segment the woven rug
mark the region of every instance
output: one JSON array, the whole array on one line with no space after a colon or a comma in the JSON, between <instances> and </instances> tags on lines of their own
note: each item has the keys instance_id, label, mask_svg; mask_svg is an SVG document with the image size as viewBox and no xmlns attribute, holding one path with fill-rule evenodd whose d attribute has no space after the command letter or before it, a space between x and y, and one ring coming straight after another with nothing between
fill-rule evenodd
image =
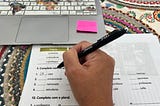
<instances>
[{"instance_id":1,"label":"woven rug","mask_svg":"<svg viewBox=\"0 0 160 106\"><path fill-rule=\"evenodd\" d=\"M159 29L160 23L160 0L105 0L107 1L102 1L101 5L103 9L105 25L106 25L106 30L109 31L114 29L112 28L121 28L128 27L130 33L148 33L150 32L156 35L160 38L160 33Z\"/></svg>"},{"instance_id":2,"label":"woven rug","mask_svg":"<svg viewBox=\"0 0 160 106\"><path fill-rule=\"evenodd\" d=\"M20 98L24 83L24 81L27 70L28 65L29 57L31 50L31 46L1 46L0 49L0 85L1 83L0 90L0 106L17 106L19 102Z\"/></svg>"},{"instance_id":3,"label":"woven rug","mask_svg":"<svg viewBox=\"0 0 160 106\"><path fill-rule=\"evenodd\" d=\"M160 26L160 10L156 10L160 7L154 6L150 7L146 4L145 0L110 0L108 1L102 1L101 5L102 5L104 21L105 28L107 33L115 29L128 27L129 31L129 33L148 33L152 32L153 33L160 38L160 31L158 31L157 26ZM0 106L17 106L19 102L21 94L23 89L24 81L26 76L29 60L32 45L28 46L27 44L26 46L22 45L24 46L0 46ZM160 3L156 0L151 0L147 0L147 3L151 4ZM137 2L133 4L133 1ZM143 3L143 6L139 5Z\"/></svg>"}]
</instances>

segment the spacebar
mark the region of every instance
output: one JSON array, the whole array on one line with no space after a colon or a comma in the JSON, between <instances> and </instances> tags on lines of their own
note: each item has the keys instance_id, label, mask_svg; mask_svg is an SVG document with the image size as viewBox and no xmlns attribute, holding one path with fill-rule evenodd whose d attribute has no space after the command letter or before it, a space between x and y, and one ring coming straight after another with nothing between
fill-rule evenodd
<instances>
[{"instance_id":1,"label":"spacebar","mask_svg":"<svg viewBox=\"0 0 160 106\"><path fill-rule=\"evenodd\" d=\"M24 15L59 15L60 13L60 11L25 11Z\"/></svg>"}]
</instances>

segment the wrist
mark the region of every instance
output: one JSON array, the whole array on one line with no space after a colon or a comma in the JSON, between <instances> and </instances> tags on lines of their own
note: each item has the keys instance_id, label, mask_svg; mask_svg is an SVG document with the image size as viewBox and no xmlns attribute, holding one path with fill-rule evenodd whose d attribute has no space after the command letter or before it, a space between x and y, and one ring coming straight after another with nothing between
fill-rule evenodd
<instances>
[{"instance_id":1,"label":"wrist","mask_svg":"<svg viewBox=\"0 0 160 106\"><path fill-rule=\"evenodd\" d=\"M80 106L113 106L113 101L111 100L112 101L108 101L96 100L97 101L93 101L80 104Z\"/></svg>"},{"instance_id":2,"label":"wrist","mask_svg":"<svg viewBox=\"0 0 160 106\"><path fill-rule=\"evenodd\" d=\"M84 101L80 101L82 102L78 104L81 106L113 106L112 96L105 97L105 98L97 96L98 97L94 98L90 97L89 99L85 99Z\"/></svg>"}]
</instances>

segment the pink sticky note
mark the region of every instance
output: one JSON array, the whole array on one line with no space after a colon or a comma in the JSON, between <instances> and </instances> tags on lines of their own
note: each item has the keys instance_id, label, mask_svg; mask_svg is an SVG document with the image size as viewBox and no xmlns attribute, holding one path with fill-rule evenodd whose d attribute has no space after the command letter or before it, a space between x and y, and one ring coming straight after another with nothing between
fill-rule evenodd
<instances>
[{"instance_id":1,"label":"pink sticky note","mask_svg":"<svg viewBox=\"0 0 160 106\"><path fill-rule=\"evenodd\" d=\"M97 33L97 22L96 21L86 20L78 20L77 23L77 31L80 32L84 32L93 33Z\"/></svg>"}]
</instances>

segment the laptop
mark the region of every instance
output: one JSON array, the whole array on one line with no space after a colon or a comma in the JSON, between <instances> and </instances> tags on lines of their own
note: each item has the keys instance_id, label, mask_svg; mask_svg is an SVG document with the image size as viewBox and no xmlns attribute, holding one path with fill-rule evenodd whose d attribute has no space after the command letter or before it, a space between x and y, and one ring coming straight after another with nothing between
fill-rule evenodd
<instances>
[{"instance_id":1,"label":"laptop","mask_svg":"<svg viewBox=\"0 0 160 106\"><path fill-rule=\"evenodd\" d=\"M86 40L90 42L94 42L98 39L102 37L106 33L105 31L104 22L101 9L100 2L97 0L96 1L92 0L66 0L68 1L62 0L16 0L18 1L10 0L0 0L0 27L1 25L0 32L0 45L9 45L30 44L74 44L81 41ZM78 22L83 22L88 23L92 22L96 23L97 31L89 31L83 30L83 25L81 31L78 30ZM73 8L77 10L82 9L84 9L77 12L73 11L69 11L65 9L69 9L72 10ZM65 8L64 4L70 6L70 7ZM72 7L77 4L78 4L78 7ZM64 10L63 12L59 12L59 10ZM89 4L88 1L92 1ZM62 2L65 1L65 3ZM56 11L53 10L58 10Z\"/></svg>"}]
</instances>

